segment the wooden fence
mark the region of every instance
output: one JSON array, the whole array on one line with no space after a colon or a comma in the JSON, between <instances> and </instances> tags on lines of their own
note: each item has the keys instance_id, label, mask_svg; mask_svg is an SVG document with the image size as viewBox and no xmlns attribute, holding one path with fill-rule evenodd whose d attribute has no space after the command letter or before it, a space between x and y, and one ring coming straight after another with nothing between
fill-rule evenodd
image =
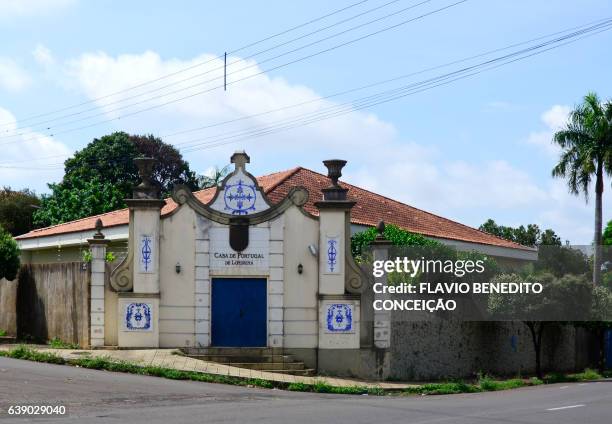
<instances>
[{"instance_id":1,"label":"wooden fence","mask_svg":"<svg viewBox=\"0 0 612 424\"><path fill-rule=\"evenodd\" d=\"M4 331L11 336L15 336L17 332L16 303L18 280L8 281L0 278L0 330Z\"/></svg>"},{"instance_id":2,"label":"wooden fence","mask_svg":"<svg viewBox=\"0 0 612 424\"><path fill-rule=\"evenodd\" d=\"M18 337L24 339L32 338L41 341L57 338L65 342L87 346L89 342L89 269L80 262L70 262L71 263L28 264L21 267L15 292L15 326ZM4 308L4 299L1 304Z\"/></svg>"}]
</instances>

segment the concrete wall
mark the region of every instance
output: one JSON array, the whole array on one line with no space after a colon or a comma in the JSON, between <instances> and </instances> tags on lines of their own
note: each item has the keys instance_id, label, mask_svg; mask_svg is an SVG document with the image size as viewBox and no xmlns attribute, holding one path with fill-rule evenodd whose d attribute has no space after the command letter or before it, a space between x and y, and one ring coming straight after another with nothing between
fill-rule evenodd
<instances>
[{"instance_id":1,"label":"concrete wall","mask_svg":"<svg viewBox=\"0 0 612 424\"><path fill-rule=\"evenodd\" d=\"M467 322L449 321L405 322L392 322L392 334L390 357L390 378L405 380L432 380L457 377L473 377L477 372L490 373L494 375L527 375L535 372L535 356L528 327L519 322ZM572 326L551 327L545 331L542 352L542 365L544 370L565 371L583 369L587 366L586 343L579 343L580 337Z\"/></svg>"},{"instance_id":2,"label":"concrete wall","mask_svg":"<svg viewBox=\"0 0 612 424\"><path fill-rule=\"evenodd\" d=\"M0 279L0 330L6 331L8 335L15 336L17 332L17 316L16 305L18 280L9 281L5 279Z\"/></svg>"}]
</instances>

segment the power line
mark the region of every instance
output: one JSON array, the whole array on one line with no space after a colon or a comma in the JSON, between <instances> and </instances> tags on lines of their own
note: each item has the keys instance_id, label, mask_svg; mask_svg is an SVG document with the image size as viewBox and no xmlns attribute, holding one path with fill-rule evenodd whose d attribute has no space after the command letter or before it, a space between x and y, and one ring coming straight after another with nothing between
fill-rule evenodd
<instances>
[{"instance_id":1,"label":"power line","mask_svg":"<svg viewBox=\"0 0 612 424\"><path fill-rule=\"evenodd\" d=\"M223 84L204 92L212 91L222 87L226 89L228 85L226 81L227 77L262 65L288 55L313 46L380 21L393 17L434 0L424 0L415 4L361 24L352 27L274 56L213 78L198 82L194 84L128 104L123 105L109 110L102 109L106 107L119 104L186 82L225 68L224 64L195 75L125 98L101 105L97 105L87 109L47 120L32 123L28 126L36 126L50 123L70 117L97 110L103 110L94 114L49 126L44 130L49 130L87 120L143 104L162 98L190 90L208 83L223 79ZM255 53L246 57L231 62L226 66L231 66L298 40L338 25L397 2L398 0L393 0L386 3L328 26L309 33L272 47ZM1 139L20 136L24 133L16 133L8 135L0 136Z\"/></svg>"},{"instance_id":2,"label":"power line","mask_svg":"<svg viewBox=\"0 0 612 424\"><path fill-rule=\"evenodd\" d=\"M20 119L21 122L40 117L45 116L82 106L88 104L129 91L139 88L187 71L207 64L221 57L218 56L212 59L192 65L182 69L142 83L99 97L77 104L52 111ZM228 54L233 54L253 46L304 27L365 3L371 0L361 0L344 7L319 17L269 36L243 46L233 50ZM0 124L0 126L10 125L10 122Z\"/></svg>"},{"instance_id":3,"label":"power line","mask_svg":"<svg viewBox=\"0 0 612 424\"><path fill-rule=\"evenodd\" d=\"M422 81L361 98L356 100L292 118L285 119L264 127L255 127L231 133L215 135L178 144L193 144L183 149L184 153L218 146L256 137L287 130L350 113L366 108L392 101L462 79L546 52L611 29L612 25L612 19L607 19L595 25L513 52ZM543 40L547 36L535 38ZM521 45L528 42L514 44ZM504 50L508 48L503 48L495 50ZM208 139L212 141L203 142Z\"/></svg>"},{"instance_id":4,"label":"power line","mask_svg":"<svg viewBox=\"0 0 612 424\"><path fill-rule=\"evenodd\" d=\"M354 43L378 34L385 32L443 11L468 1L469 0L461 0L456 2L412 18L359 37L296 59L238 79L227 83L229 85L243 81L311 58L337 49ZM224 87L224 84L200 91L155 105L131 112L126 113L121 116L100 121L78 127L52 133L47 135L50 137L84 129L132 116L192 98ZM167 94L155 96L129 105L125 105L102 113L61 124L64 125L90 119L97 116L106 114L161 98L194 87L190 86ZM257 65L250 65L249 67L243 68L230 73L231 74L239 72ZM214 81L223 77L221 76L204 82ZM16 136L15 135L0 137L0 139ZM10 144L10 142L5 142L0 144ZM195 85L201 85L201 83Z\"/></svg>"}]
</instances>

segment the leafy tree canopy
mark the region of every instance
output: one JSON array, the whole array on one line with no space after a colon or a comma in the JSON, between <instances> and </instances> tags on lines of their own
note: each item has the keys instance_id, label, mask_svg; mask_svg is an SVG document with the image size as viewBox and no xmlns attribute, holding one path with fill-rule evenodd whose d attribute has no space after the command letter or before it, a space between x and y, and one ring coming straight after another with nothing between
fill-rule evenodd
<instances>
[{"instance_id":1,"label":"leafy tree canopy","mask_svg":"<svg viewBox=\"0 0 612 424\"><path fill-rule=\"evenodd\" d=\"M202 175L198 176L198 184L201 189L220 186L225 177L229 174L230 170L228 165L221 168L217 166L213 167L210 171Z\"/></svg>"},{"instance_id":2,"label":"leafy tree canopy","mask_svg":"<svg viewBox=\"0 0 612 424\"><path fill-rule=\"evenodd\" d=\"M412 233L392 224L386 224L384 231L384 237L396 246L441 246L440 243L429 239L419 234ZM354 257L360 257L364 249L368 246L375 240L378 233L376 228L372 227L364 231L354 234L351 238L351 251Z\"/></svg>"},{"instance_id":3,"label":"leafy tree canopy","mask_svg":"<svg viewBox=\"0 0 612 424\"><path fill-rule=\"evenodd\" d=\"M14 236L26 233L34 228L33 219L33 213L41 202L34 192L27 189L17 191L13 190L9 187L4 187L0 192L0 225L7 231Z\"/></svg>"},{"instance_id":4,"label":"leafy tree canopy","mask_svg":"<svg viewBox=\"0 0 612 424\"><path fill-rule=\"evenodd\" d=\"M547 229L543 231L535 224L528 224L526 227L522 225L516 228L507 226L499 225L492 219L489 219L479 227L480 230L507 240L521 244L525 246L548 245L555 245L559 246L562 244L559 236L551 229Z\"/></svg>"},{"instance_id":5,"label":"leafy tree canopy","mask_svg":"<svg viewBox=\"0 0 612 424\"><path fill-rule=\"evenodd\" d=\"M20 255L18 246L16 242L9 233L0 225L0 279L4 278L8 280L13 280L16 278L20 264Z\"/></svg>"},{"instance_id":6,"label":"leafy tree canopy","mask_svg":"<svg viewBox=\"0 0 612 424\"><path fill-rule=\"evenodd\" d=\"M585 277L570 275L557 278L550 274L530 275L526 277L516 274L500 274L492 279L492 284L507 283L514 283L519 285L528 282L540 282L543 287L542 293L537 295L530 293L509 294L495 293L489 295L487 309L493 318L508 320L520 319L530 331L535 354L535 365L537 377L542 378L541 352L543 334L546 328L554 324L550 321L560 321L559 317L565 317L569 311L576 320L585 320L592 316L593 300L593 287Z\"/></svg>"},{"instance_id":7,"label":"leafy tree canopy","mask_svg":"<svg viewBox=\"0 0 612 424\"><path fill-rule=\"evenodd\" d=\"M116 132L99 139L95 139L83 149L65 162L65 174L61 182L56 184L49 184L52 194L43 196L40 209L34 213L35 224L39 226L52 225L114 210L125 207L124 199L131 197L133 188L139 181L138 172L134 162L135 157L146 156L157 159L153 174L154 180L159 184L162 194L168 196L174 184L178 183L185 184L194 190L199 188L197 177L177 149L152 135L130 135L124 132Z\"/></svg>"},{"instance_id":8,"label":"leafy tree canopy","mask_svg":"<svg viewBox=\"0 0 612 424\"><path fill-rule=\"evenodd\" d=\"M602 237L602 244L604 245L608 245L608 246L612 245L612 220L611 220L607 223L606 227L603 232Z\"/></svg>"}]
</instances>

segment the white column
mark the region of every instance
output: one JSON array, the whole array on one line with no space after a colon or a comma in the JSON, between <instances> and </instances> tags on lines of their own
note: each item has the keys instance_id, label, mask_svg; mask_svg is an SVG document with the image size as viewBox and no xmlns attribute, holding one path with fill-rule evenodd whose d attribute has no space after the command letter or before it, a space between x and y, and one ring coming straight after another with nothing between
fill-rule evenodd
<instances>
[{"instance_id":1,"label":"white column","mask_svg":"<svg viewBox=\"0 0 612 424\"><path fill-rule=\"evenodd\" d=\"M105 266L106 246L109 242L101 233L97 233L93 239L88 240L92 258L91 260L90 299L90 345L93 347L104 345L104 322L105 308L104 303L105 281Z\"/></svg>"},{"instance_id":2,"label":"white column","mask_svg":"<svg viewBox=\"0 0 612 424\"><path fill-rule=\"evenodd\" d=\"M390 311L378 311L374 310L374 344L376 348L387 349L390 347L390 342L391 334L390 330L391 322L391 315ZM378 241L373 244L373 251L374 261L388 259L388 243ZM387 283L387 276L385 272L381 277L375 277L375 283L379 283L386 287ZM388 293L374 293L374 300L385 300L389 298Z\"/></svg>"},{"instance_id":3,"label":"white column","mask_svg":"<svg viewBox=\"0 0 612 424\"><path fill-rule=\"evenodd\" d=\"M270 249L269 253L270 259L270 271L268 283L268 347L283 347L284 343L284 242L284 217L282 215L270 223Z\"/></svg>"},{"instance_id":4,"label":"white column","mask_svg":"<svg viewBox=\"0 0 612 424\"><path fill-rule=\"evenodd\" d=\"M195 259L195 291L194 295L195 305L195 347L206 347L210 346L210 300L211 293L210 268L210 247L209 230L211 222L200 216L196 216Z\"/></svg>"},{"instance_id":5,"label":"white column","mask_svg":"<svg viewBox=\"0 0 612 424\"><path fill-rule=\"evenodd\" d=\"M319 288L319 294L324 295L339 295L345 293L345 239L346 221L348 218L345 208L320 208L319 217L319 273L320 277Z\"/></svg>"}]
</instances>

